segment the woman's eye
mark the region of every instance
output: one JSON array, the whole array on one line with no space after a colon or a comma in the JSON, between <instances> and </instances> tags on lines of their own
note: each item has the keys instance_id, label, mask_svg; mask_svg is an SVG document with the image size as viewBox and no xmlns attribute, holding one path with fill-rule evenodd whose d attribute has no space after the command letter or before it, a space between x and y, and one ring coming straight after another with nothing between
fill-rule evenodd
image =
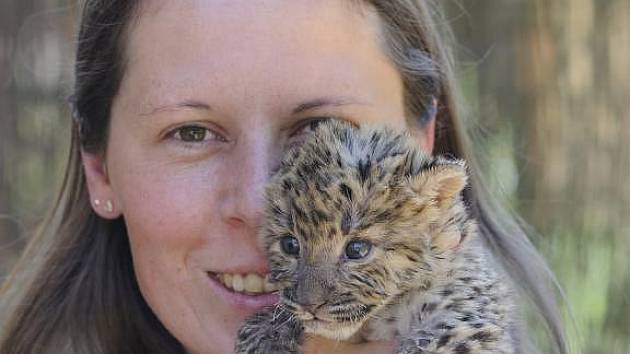
<instances>
[{"instance_id":1,"label":"woman's eye","mask_svg":"<svg viewBox=\"0 0 630 354\"><path fill-rule=\"evenodd\" d=\"M369 241L361 240L354 240L356 241L351 241L347 243L345 251L345 257L353 260L365 258L369 253L371 249L372 245Z\"/></svg>"},{"instance_id":2,"label":"woman's eye","mask_svg":"<svg viewBox=\"0 0 630 354\"><path fill-rule=\"evenodd\" d=\"M315 131L320 124L326 121L335 118L329 117L321 117L317 118L314 118L309 120L304 124L301 125L297 130L295 134L296 135L298 135L306 133L311 133Z\"/></svg>"},{"instance_id":3,"label":"woman's eye","mask_svg":"<svg viewBox=\"0 0 630 354\"><path fill-rule=\"evenodd\" d=\"M173 138L189 143L194 143L203 142L212 139L216 139L217 135L208 129L200 126L185 126L176 129L172 134Z\"/></svg>"}]
</instances>

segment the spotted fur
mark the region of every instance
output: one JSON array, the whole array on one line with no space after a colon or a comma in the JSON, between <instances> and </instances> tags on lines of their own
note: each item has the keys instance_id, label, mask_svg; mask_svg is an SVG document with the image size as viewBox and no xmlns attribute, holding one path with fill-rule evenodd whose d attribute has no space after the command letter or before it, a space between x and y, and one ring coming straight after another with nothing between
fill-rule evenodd
<instances>
[{"instance_id":1,"label":"spotted fur","mask_svg":"<svg viewBox=\"0 0 630 354\"><path fill-rule=\"evenodd\" d=\"M513 353L510 290L480 243L476 222L469 217L461 196L467 177L463 161L430 157L417 148L410 137L385 128L358 129L338 121L320 125L302 145L289 151L267 189L267 222L261 234L261 245L268 256L271 280L281 286L281 304L257 313L239 330L236 353L298 353L305 334L357 342L379 340L396 340L399 354L441 353L448 354L483 353ZM366 258L349 259L345 252L348 242L355 240L369 241L371 248ZM281 239L294 236L299 242L299 254L291 255L282 250Z\"/></svg>"}]
</instances>

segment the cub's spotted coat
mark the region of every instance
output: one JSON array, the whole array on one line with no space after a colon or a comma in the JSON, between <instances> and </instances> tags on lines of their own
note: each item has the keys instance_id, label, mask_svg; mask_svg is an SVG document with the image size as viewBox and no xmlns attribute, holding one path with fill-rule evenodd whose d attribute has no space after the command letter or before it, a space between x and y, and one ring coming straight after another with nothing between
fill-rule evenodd
<instances>
[{"instance_id":1,"label":"cub's spotted coat","mask_svg":"<svg viewBox=\"0 0 630 354\"><path fill-rule=\"evenodd\" d=\"M397 353L514 353L510 291L481 245L476 224L468 215L461 196L467 178L464 165L461 161L430 157L420 151L409 137L384 128L360 129L335 121L321 124L303 144L289 152L267 188L267 222L261 234L261 244L269 259L271 281L281 285L281 304L258 313L248 320L238 333L236 353L298 353L305 335L317 335L356 342L379 340L395 340L398 344Z\"/></svg>"}]
</instances>

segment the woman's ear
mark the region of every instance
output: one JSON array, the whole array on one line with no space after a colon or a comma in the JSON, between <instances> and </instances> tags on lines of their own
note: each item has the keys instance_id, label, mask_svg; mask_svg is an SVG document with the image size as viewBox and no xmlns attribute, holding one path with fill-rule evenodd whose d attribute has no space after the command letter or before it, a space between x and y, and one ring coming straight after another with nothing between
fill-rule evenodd
<instances>
[{"instance_id":1,"label":"woman's ear","mask_svg":"<svg viewBox=\"0 0 630 354\"><path fill-rule=\"evenodd\" d=\"M437 111L437 107L438 101L434 98L432 102L432 106L427 109L426 117L422 117L422 122L420 127L413 128L411 135L416 142L422 149L426 154L431 155L434 148L435 136L435 127Z\"/></svg>"},{"instance_id":2,"label":"woman's ear","mask_svg":"<svg viewBox=\"0 0 630 354\"><path fill-rule=\"evenodd\" d=\"M81 158L91 202L92 207L97 214L103 218L108 219L114 219L120 217L121 213L118 202L115 197L108 175L104 157L99 154L88 152L81 150Z\"/></svg>"}]
</instances>

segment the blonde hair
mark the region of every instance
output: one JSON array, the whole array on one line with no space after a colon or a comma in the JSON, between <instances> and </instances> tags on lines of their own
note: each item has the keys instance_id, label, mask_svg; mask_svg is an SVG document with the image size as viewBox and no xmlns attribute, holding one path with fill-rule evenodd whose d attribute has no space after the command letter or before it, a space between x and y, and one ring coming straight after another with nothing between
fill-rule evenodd
<instances>
[{"instance_id":1,"label":"blonde hair","mask_svg":"<svg viewBox=\"0 0 630 354\"><path fill-rule=\"evenodd\" d=\"M75 87L72 99L74 125L68 166L59 196L49 215L27 247L13 272L0 291L0 353L139 353L185 353L183 347L162 325L145 302L135 280L126 230L122 219L108 221L100 218L91 210L79 151L103 152L106 144L111 105L124 74L125 60L124 54L125 32L137 10L139 1L86 0L83 7L75 69ZM436 113L436 152L465 159L470 167L471 187L465 191L465 199L479 223L486 243L509 275L531 301L542 318L558 353L568 353L553 289L548 286L553 277L542 258L529 241L520 221L495 202L483 181L479 162L461 115L452 70L452 59L447 46L450 35L436 3L426 0L352 0L356 3L368 3L382 20L383 45L403 77L409 119L423 125ZM436 112L432 112L434 98L440 103Z\"/></svg>"}]
</instances>

